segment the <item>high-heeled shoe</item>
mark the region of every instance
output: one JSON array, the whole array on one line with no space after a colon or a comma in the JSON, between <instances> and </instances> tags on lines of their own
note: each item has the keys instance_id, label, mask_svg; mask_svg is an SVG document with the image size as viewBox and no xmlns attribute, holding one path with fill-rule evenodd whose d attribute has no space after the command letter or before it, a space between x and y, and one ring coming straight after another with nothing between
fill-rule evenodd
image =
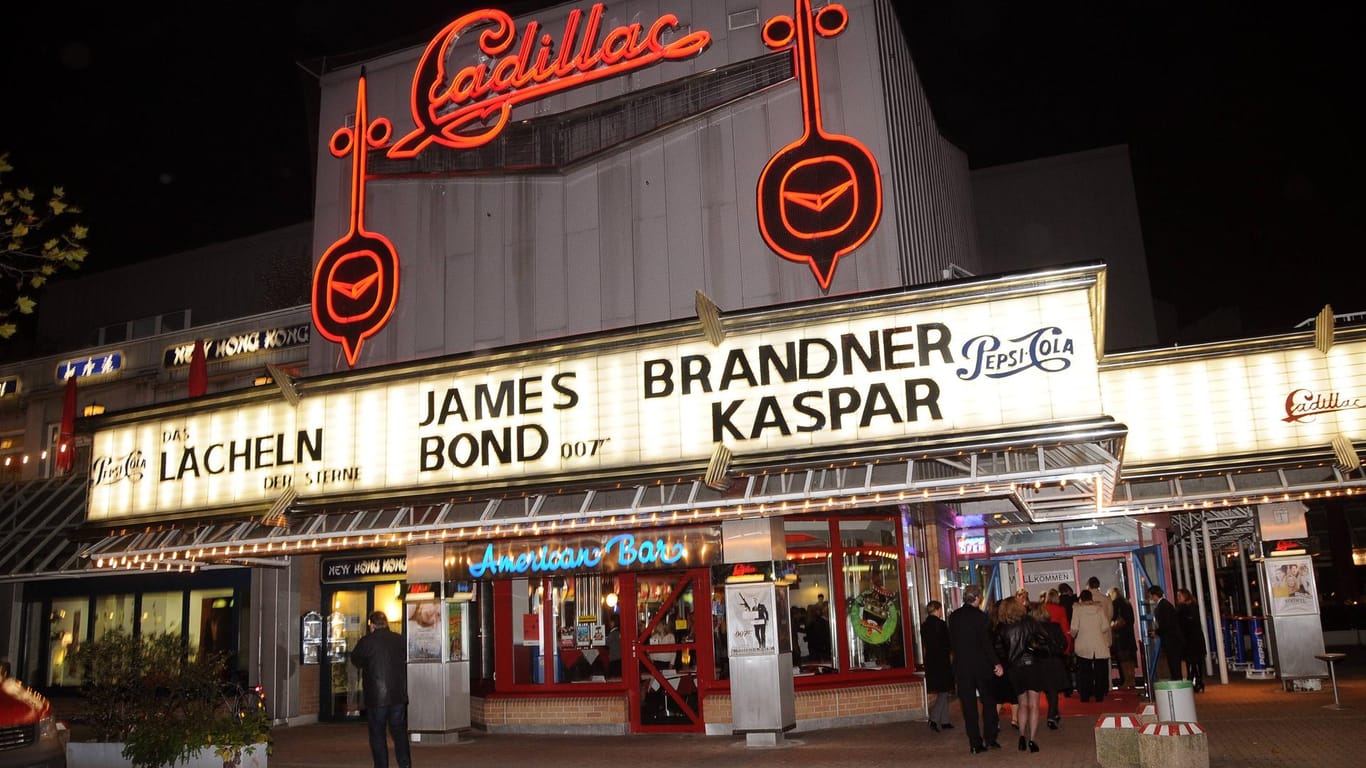
<instances>
[{"instance_id":1,"label":"high-heeled shoe","mask_svg":"<svg viewBox=\"0 0 1366 768\"><path fill-rule=\"evenodd\" d=\"M1028 748L1031 753L1035 753L1039 752L1039 747L1036 742L1030 740L1028 743Z\"/></svg>"},{"instance_id":2,"label":"high-heeled shoe","mask_svg":"<svg viewBox=\"0 0 1366 768\"><path fill-rule=\"evenodd\" d=\"M1028 743L1028 739L1024 736L1019 736L1018 747L1019 751L1025 751Z\"/></svg>"}]
</instances>

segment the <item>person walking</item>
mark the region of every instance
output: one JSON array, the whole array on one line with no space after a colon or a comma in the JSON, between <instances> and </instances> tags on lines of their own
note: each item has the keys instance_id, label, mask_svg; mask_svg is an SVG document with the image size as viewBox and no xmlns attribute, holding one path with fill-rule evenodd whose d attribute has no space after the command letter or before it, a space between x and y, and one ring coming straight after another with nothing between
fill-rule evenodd
<instances>
[{"instance_id":1,"label":"person walking","mask_svg":"<svg viewBox=\"0 0 1366 768\"><path fill-rule=\"evenodd\" d=\"M1000 604L994 640L997 656L1004 665L1006 674L1016 695L1016 718L1020 732L1018 748L1022 751L1039 752L1036 740L1038 723L1038 699L1044 686L1042 665L1037 662L1051 644L1044 630L1019 601L1011 599Z\"/></svg>"},{"instance_id":2,"label":"person walking","mask_svg":"<svg viewBox=\"0 0 1366 768\"><path fill-rule=\"evenodd\" d=\"M1186 666L1186 679L1193 683L1194 692L1199 693L1204 691L1204 670L1206 655L1205 634L1202 630L1199 613L1199 607L1192 593L1184 588L1177 588L1177 613L1183 641L1183 660Z\"/></svg>"},{"instance_id":3,"label":"person walking","mask_svg":"<svg viewBox=\"0 0 1366 768\"><path fill-rule=\"evenodd\" d=\"M1058 698L1059 691L1065 686L1068 673L1065 664L1065 656L1071 644L1070 630L1065 634L1063 628L1053 619L1055 618L1046 601L1035 605L1030 614L1043 628L1051 642L1046 646L1040 646L1036 656L1041 667L1042 694L1045 703L1046 722L1049 729L1056 730L1060 725L1060 712ZM1059 604L1058 614L1066 618ZM1050 590L1052 594L1057 595L1056 590Z\"/></svg>"},{"instance_id":4,"label":"person walking","mask_svg":"<svg viewBox=\"0 0 1366 768\"><path fill-rule=\"evenodd\" d=\"M1153 633L1160 642L1163 651L1167 656L1167 663L1170 680L1183 680L1181 665L1184 654L1184 643L1178 614L1175 607L1165 596L1164 590L1159 585L1151 585L1147 591L1149 598L1154 601L1153 613L1156 623Z\"/></svg>"},{"instance_id":5,"label":"person walking","mask_svg":"<svg viewBox=\"0 0 1366 768\"><path fill-rule=\"evenodd\" d=\"M411 768L411 761L407 722L407 684L406 651L403 638L389 629L386 613L376 610L367 617L368 632L357 644L351 654L351 661L362 673L363 700L365 704L369 739L374 768L388 768L388 752L386 740L386 728L394 743L394 752L398 768Z\"/></svg>"},{"instance_id":6,"label":"person walking","mask_svg":"<svg viewBox=\"0 0 1366 768\"><path fill-rule=\"evenodd\" d=\"M1093 698L1098 702L1104 701L1109 688L1109 668L1111 637L1110 618L1103 611L1102 607L1094 601L1092 593L1088 589L1081 592L1079 601L1074 610L1071 629L1075 639L1074 647L1078 665L1078 690L1080 701L1086 702Z\"/></svg>"},{"instance_id":7,"label":"person walking","mask_svg":"<svg viewBox=\"0 0 1366 768\"><path fill-rule=\"evenodd\" d=\"M948 626L942 617L942 603L934 599L926 605L926 617L920 626L926 676L925 681L926 690L936 695L928 711L930 729L938 733L942 729L950 729L954 726L948 719L950 691L955 687L951 660L950 638Z\"/></svg>"},{"instance_id":8,"label":"person walking","mask_svg":"<svg viewBox=\"0 0 1366 768\"><path fill-rule=\"evenodd\" d=\"M1137 645L1134 632L1135 616L1132 604L1123 596L1117 588L1111 588L1109 595L1113 608L1111 619L1111 655L1119 667L1121 678L1121 688L1132 691L1135 687L1135 671L1137 656Z\"/></svg>"},{"instance_id":9,"label":"person walking","mask_svg":"<svg viewBox=\"0 0 1366 768\"><path fill-rule=\"evenodd\" d=\"M993 678L1003 676L1004 670L997 657L992 643L988 617L978 606L981 599L981 587L969 584L963 591L963 605L951 614L948 621L953 673L962 709L966 734L969 740L971 754L978 754L990 748L1001 748L998 740L999 726L992 689ZM980 716L978 708L979 699L981 706Z\"/></svg>"}]
</instances>

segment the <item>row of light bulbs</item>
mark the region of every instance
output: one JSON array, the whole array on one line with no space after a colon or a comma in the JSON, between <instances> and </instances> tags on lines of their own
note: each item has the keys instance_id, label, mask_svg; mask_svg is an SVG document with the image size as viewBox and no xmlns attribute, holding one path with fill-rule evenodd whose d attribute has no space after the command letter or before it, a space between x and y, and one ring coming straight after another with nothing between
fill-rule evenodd
<instances>
[{"instance_id":1,"label":"row of light bulbs","mask_svg":"<svg viewBox=\"0 0 1366 768\"><path fill-rule=\"evenodd\" d=\"M97 559L96 567L119 569L143 569L153 564L164 564L168 555L178 564L177 556L191 562L338 549L390 546L407 543L470 539L500 538L627 525L698 522L726 517L762 516L836 511L864 506L932 499L928 488L919 493L903 491L894 494L853 495L845 499L829 498L822 501L810 500L718 508L706 513L699 510L612 516L541 523L483 526L418 532L347 535L340 537L298 539L257 543L165 550L152 554ZM1301 500L1305 501L1357 495L1361 492L1353 486L1340 490L1308 491L1210 500L1128 508L1125 512L1135 515L1188 512L1235 506ZM980 493L984 495L1017 490L1017 483L1006 486L981 485ZM957 495L964 496L969 492L966 485L958 487Z\"/></svg>"}]
</instances>

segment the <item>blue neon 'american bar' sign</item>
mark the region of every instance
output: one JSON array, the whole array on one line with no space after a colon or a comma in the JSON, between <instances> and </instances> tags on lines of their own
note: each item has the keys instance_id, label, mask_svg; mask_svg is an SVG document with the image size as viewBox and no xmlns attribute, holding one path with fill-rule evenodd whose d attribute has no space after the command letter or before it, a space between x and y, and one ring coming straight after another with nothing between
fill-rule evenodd
<instances>
[{"instance_id":1,"label":"blue neon 'american bar' sign","mask_svg":"<svg viewBox=\"0 0 1366 768\"><path fill-rule=\"evenodd\" d=\"M721 532L719 525L630 531L606 531L598 535L583 535L517 540L474 542L446 544L446 580L511 578L580 573L602 573L710 566L722 561Z\"/></svg>"}]
</instances>

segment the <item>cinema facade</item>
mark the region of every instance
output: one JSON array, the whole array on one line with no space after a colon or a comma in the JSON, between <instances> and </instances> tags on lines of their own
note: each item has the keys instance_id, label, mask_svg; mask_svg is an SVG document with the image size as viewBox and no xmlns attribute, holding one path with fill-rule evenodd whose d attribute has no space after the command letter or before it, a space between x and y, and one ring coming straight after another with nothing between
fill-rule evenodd
<instances>
[{"instance_id":1,"label":"cinema facade","mask_svg":"<svg viewBox=\"0 0 1366 768\"><path fill-rule=\"evenodd\" d=\"M1132 589L1171 582L1164 549L1168 515L1357 492L1364 480L1355 458L1366 399L1366 333L1348 327L1189 348L1106 354L1110 269L1097 261L944 280L994 263L977 253L966 163L936 132L889 1L811 5L801 0L728 13L707 2L564 5L514 19L492 9L460 16L424 45L324 73L309 372L257 386L90 418L91 465L82 550L98 579L128 578L135 607L157 586L216 573L250 574L249 600L234 613L250 675L268 685L278 720L358 718L360 687L348 658L370 610L386 610L406 635L418 738L444 740L464 729L583 732L788 730L923 716L925 694L916 670L920 607L980 578L976 559L1065 560L1114 559ZM753 713L732 683L758 659L774 659L763 688L778 711ZM1183 478L1219 481L1197 493Z\"/></svg>"}]
</instances>

